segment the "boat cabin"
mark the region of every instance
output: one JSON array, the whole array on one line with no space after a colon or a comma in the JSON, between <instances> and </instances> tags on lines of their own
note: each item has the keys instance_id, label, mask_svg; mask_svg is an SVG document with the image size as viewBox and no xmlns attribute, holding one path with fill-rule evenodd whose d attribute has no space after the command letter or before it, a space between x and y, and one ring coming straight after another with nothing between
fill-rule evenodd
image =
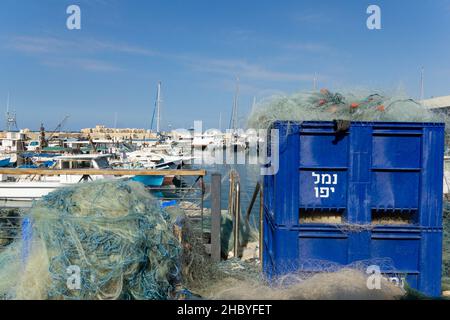
<instances>
[{"instance_id":1,"label":"boat cabin","mask_svg":"<svg viewBox=\"0 0 450 320\"><path fill-rule=\"evenodd\" d=\"M56 162L55 168L58 169L109 169L110 165L108 159L113 155L105 154L88 154L84 155L80 155L60 156L53 158Z\"/></svg>"}]
</instances>

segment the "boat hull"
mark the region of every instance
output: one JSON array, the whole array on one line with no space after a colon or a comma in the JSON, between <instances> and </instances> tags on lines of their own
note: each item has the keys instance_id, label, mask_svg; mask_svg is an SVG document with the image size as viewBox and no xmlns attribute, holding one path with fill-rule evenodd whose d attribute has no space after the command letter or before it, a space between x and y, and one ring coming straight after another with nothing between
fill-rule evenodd
<instances>
[{"instance_id":1,"label":"boat hull","mask_svg":"<svg viewBox=\"0 0 450 320\"><path fill-rule=\"evenodd\" d=\"M131 178L131 180L139 182L149 187L159 187L163 185L164 181L164 176L135 176Z\"/></svg>"},{"instance_id":2,"label":"boat hull","mask_svg":"<svg viewBox=\"0 0 450 320\"><path fill-rule=\"evenodd\" d=\"M113 176L92 176L88 179L84 179L83 176L73 175L74 176L64 175L51 177L46 177L47 181L0 181L0 206L12 208L21 207L30 207L33 201L42 198L55 190L64 187L69 187L85 181L93 181L105 179L120 179Z\"/></svg>"},{"instance_id":3,"label":"boat hull","mask_svg":"<svg viewBox=\"0 0 450 320\"><path fill-rule=\"evenodd\" d=\"M30 207L32 202L45 196L56 189L71 185L69 184L60 183L52 182L42 182L24 183L6 182L2 182L0 185L0 204L4 207Z\"/></svg>"},{"instance_id":4,"label":"boat hull","mask_svg":"<svg viewBox=\"0 0 450 320\"><path fill-rule=\"evenodd\" d=\"M6 158L1 160L0 161L0 167L6 167L10 166L11 162L10 160L11 160L10 158Z\"/></svg>"}]
</instances>

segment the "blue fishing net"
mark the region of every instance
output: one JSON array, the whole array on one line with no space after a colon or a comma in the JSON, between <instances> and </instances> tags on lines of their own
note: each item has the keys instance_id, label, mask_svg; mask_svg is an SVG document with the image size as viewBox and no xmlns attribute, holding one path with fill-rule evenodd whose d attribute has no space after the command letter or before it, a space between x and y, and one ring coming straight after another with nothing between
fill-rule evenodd
<instances>
[{"instance_id":1,"label":"blue fishing net","mask_svg":"<svg viewBox=\"0 0 450 320\"><path fill-rule=\"evenodd\" d=\"M180 244L173 234L171 218L160 206L159 202L149 194L140 183L115 180L81 184L67 188L63 188L51 193L34 204L26 218L30 224L26 236L12 244L10 249L0 255L0 266L3 270L2 261L11 263L15 254L21 265L17 270L9 270L18 280L3 289L0 279L0 295L9 298L70 299L169 299L180 280ZM28 284L22 279L28 279L35 270L40 270L40 275ZM7 275L1 271L0 278L4 279Z\"/></svg>"}]
</instances>

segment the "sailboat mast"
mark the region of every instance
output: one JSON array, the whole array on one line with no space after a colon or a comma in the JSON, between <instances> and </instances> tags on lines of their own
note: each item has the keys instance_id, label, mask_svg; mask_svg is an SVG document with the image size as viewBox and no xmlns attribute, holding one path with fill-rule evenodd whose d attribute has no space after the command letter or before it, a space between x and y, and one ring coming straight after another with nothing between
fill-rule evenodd
<instances>
[{"instance_id":1,"label":"sailboat mast","mask_svg":"<svg viewBox=\"0 0 450 320\"><path fill-rule=\"evenodd\" d=\"M317 84L318 80L317 73L314 74L313 85L313 91L316 91L317 89Z\"/></svg>"},{"instance_id":2,"label":"sailboat mast","mask_svg":"<svg viewBox=\"0 0 450 320\"><path fill-rule=\"evenodd\" d=\"M6 106L6 112L9 113L10 96L10 94L8 91Z\"/></svg>"},{"instance_id":3,"label":"sailboat mast","mask_svg":"<svg viewBox=\"0 0 450 320\"><path fill-rule=\"evenodd\" d=\"M5 116L6 120L6 124L5 128L7 131L11 131L9 129L9 117L10 119L9 113L10 97L10 93L8 92L6 104L6 112Z\"/></svg>"},{"instance_id":4,"label":"sailboat mast","mask_svg":"<svg viewBox=\"0 0 450 320\"><path fill-rule=\"evenodd\" d=\"M252 108L252 112L255 111L256 105L256 96L253 97Z\"/></svg>"},{"instance_id":5,"label":"sailboat mast","mask_svg":"<svg viewBox=\"0 0 450 320\"><path fill-rule=\"evenodd\" d=\"M421 68L420 77L420 100L421 102L424 98L424 67Z\"/></svg>"},{"instance_id":6,"label":"sailboat mast","mask_svg":"<svg viewBox=\"0 0 450 320\"><path fill-rule=\"evenodd\" d=\"M239 78L237 78L236 81L236 91L234 99L233 111L232 116L232 127L234 133L237 129L237 123L238 109L238 105L239 87Z\"/></svg>"},{"instance_id":7,"label":"sailboat mast","mask_svg":"<svg viewBox=\"0 0 450 320\"><path fill-rule=\"evenodd\" d=\"M156 117L157 125L156 130L158 135L160 132L160 116L161 98L161 81L158 82L157 95L156 106L157 112Z\"/></svg>"}]
</instances>

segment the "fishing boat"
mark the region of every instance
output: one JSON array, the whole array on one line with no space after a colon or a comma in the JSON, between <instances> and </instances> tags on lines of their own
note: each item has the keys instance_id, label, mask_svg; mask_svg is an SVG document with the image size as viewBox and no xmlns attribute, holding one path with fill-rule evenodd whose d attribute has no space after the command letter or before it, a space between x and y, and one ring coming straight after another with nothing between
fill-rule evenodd
<instances>
[{"instance_id":1,"label":"fishing boat","mask_svg":"<svg viewBox=\"0 0 450 320\"><path fill-rule=\"evenodd\" d=\"M165 181L165 176L127 176L105 175L62 174L51 176L46 176L37 174L17 175L8 175L0 174L0 205L7 207L26 207L30 206L32 201L40 198L44 196L58 188L65 187L79 183L104 179L128 179L140 182L149 187L157 187L162 186ZM52 160L55 164L50 168L59 170L94 169L114 169L109 162L112 154L82 154L80 155L70 155L56 156ZM154 169L170 169L167 164L162 163Z\"/></svg>"},{"instance_id":2,"label":"fishing boat","mask_svg":"<svg viewBox=\"0 0 450 320\"><path fill-rule=\"evenodd\" d=\"M180 168L187 162L192 161L193 157L179 156L168 155L164 152L159 153L151 151L152 149L143 148L143 149L125 154L121 161L116 164L122 167L152 169L157 170L170 169L175 170ZM174 177L174 174L169 176L137 176L132 179L151 187L158 187L164 185L171 184Z\"/></svg>"},{"instance_id":3,"label":"fishing boat","mask_svg":"<svg viewBox=\"0 0 450 320\"><path fill-rule=\"evenodd\" d=\"M118 177L111 175L66 175L64 174L52 176L45 176L36 174L18 175L8 175L0 174L0 203L7 207L26 207L30 205L32 201L40 198L44 196L58 188L72 185L78 183L88 181L93 181L101 179L113 179ZM109 155L104 155L96 154L94 155L77 155L59 156L54 158L55 164L52 169L106 169L110 168L108 161Z\"/></svg>"},{"instance_id":4,"label":"fishing boat","mask_svg":"<svg viewBox=\"0 0 450 320\"><path fill-rule=\"evenodd\" d=\"M17 154L25 150L25 134L22 132L7 132L5 137L0 140L0 161L4 160L3 164L7 166L14 164L17 160ZM5 159L9 158L9 164Z\"/></svg>"},{"instance_id":5,"label":"fishing boat","mask_svg":"<svg viewBox=\"0 0 450 320\"><path fill-rule=\"evenodd\" d=\"M214 149L222 149L225 147L225 143L224 136L219 130L213 129L208 129L210 130L206 130L203 134L201 133L196 133L194 136L192 143L192 147L195 148L199 148L203 149L203 150L207 148L211 150Z\"/></svg>"}]
</instances>

